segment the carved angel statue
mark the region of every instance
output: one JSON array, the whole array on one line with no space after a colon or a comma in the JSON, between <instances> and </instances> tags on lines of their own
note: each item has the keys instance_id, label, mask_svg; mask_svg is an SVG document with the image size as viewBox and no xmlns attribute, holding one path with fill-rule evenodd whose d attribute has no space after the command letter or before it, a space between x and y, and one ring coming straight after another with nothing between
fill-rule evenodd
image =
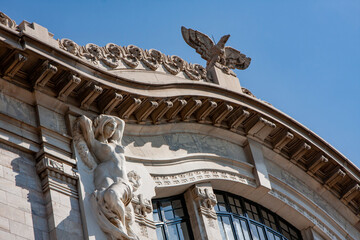
<instances>
[{"instance_id":1,"label":"carved angel statue","mask_svg":"<svg viewBox=\"0 0 360 240\"><path fill-rule=\"evenodd\" d=\"M214 43L210 38L210 37L200 32L195 30L182 27L181 29L183 37L186 43L196 50L196 52L200 54L203 59L207 61L207 65L206 70L210 69L217 63L227 68L245 70L250 64L251 58L247 57L239 51L231 47L225 45L230 36L231 35L226 35L222 37L217 44Z\"/></svg>"},{"instance_id":2,"label":"carved angel statue","mask_svg":"<svg viewBox=\"0 0 360 240\"><path fill-rule=\"evenodd\" d=\"M133 171L129 173L126 172L124 149L121 144L125 124L124 121L117 117L106 115L100 115L92 121L84 115L77 119L74 129L74 139L81 158L87 166L93 170L95 190L92 194L91 199L92 203L100 228L108 235L109 239L116 240L137 240L140 239L136 236L131 227L134 221L134 211L131 202L133 196L133 192L139 187L139 176Z\"/></svg>"}]
</instances>

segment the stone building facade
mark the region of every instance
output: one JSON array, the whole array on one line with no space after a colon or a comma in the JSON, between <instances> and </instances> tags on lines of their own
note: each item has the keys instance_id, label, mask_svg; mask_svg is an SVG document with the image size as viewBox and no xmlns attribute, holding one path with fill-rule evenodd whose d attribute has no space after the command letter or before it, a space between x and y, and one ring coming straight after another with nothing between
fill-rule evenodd
<instances>
[{"instance_id":1,"label":"stone building facade","mask_svg":"<svg viewBox=\"0 0 360 240\"><path fill-rule=\"evenodd\" d=\"M109 43L104 48L91 43L81 47L69 39L57 40L42 26L24 21L18 25L4 13L0 13L0 239L273 239L347 239L360 240L360 171L354 164L313 132L267 103L258 99L241 86L232 68L246 69L251 60L236 50L225 47L226 36L217 44L207 42L206 35L190 29L182 28L184 39L208 61L207 67L189 63L177 56L168 56L154 49L144 50L132 45L124 47Z\"/></svg>"}]
</instances>

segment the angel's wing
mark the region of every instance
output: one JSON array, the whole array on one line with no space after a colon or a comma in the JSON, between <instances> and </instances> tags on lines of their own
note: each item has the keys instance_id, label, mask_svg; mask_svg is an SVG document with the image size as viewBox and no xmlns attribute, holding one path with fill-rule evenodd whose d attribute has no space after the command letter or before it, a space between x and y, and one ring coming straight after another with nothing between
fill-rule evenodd
<instances>
[{"instance_id":1,"label":"angel's wing","mask_svg":"<svg viewBox=\"0 0 360 240\"><path fill-rule=\"evenodd\" d=\"M247 57L239 51L231 47L225 47L225 54L226 66L232 69L238 69L243 70L247 68L250 64L251 60L251 58Z\"/></svg>"},{"instance_id":2,"label":"angel's wing","mask_svg":"<svg viewBox=\"0 0 360 240\"><path fill-rule=\"evenodd\" d=\"M182 26L181 30L182 34L183 37L186 43L196 50L196 52L200 54L202 58L206 60L207 61L209 61L211 57L209 54L209 50L214 46L214 42L206 35L198 31L192 29L188 29Z\"/></svg>"}]
</instances>

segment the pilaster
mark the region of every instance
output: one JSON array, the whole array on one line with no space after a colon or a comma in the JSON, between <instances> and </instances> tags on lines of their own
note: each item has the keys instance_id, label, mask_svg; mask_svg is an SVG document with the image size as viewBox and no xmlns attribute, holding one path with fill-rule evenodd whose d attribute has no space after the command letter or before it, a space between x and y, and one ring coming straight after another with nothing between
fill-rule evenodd
<instances>
[{"instance_id":1,"label":"pilaster","mask_svg":"<svg viewBox=\"0 0 360 240\"><path fill-rule=\"evenodd\" d=\"M210 240L218 240L220 236L220 232L219 227L217 221L217 216L214 207L216 203L216 197L213 191L212 187L210 183L200 183L193 186L186 191L184 195L187 207L189 212L194 214L190 215L190 219L195 239Z\"/></svg>"}]
</instances>

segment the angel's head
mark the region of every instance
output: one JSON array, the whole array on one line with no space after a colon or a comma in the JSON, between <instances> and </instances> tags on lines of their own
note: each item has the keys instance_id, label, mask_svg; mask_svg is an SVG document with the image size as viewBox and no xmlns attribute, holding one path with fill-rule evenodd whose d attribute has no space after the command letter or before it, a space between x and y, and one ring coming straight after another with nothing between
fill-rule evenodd
<instances>
[{"instance_id":1,"label":"angel's head","mask_svg":"<svg viewBox=\"0 0 360 240\"><path fill-rule=\"evenodd\" d=\"M113 142L117 144L121 144L122 135L123 135L124 126L124 122L120 118L112 116L106 115L101 114L101 115L96 118L95 118L94 122L95 132L95 138L102 142Z\"/></svg>"}]
</instances>

